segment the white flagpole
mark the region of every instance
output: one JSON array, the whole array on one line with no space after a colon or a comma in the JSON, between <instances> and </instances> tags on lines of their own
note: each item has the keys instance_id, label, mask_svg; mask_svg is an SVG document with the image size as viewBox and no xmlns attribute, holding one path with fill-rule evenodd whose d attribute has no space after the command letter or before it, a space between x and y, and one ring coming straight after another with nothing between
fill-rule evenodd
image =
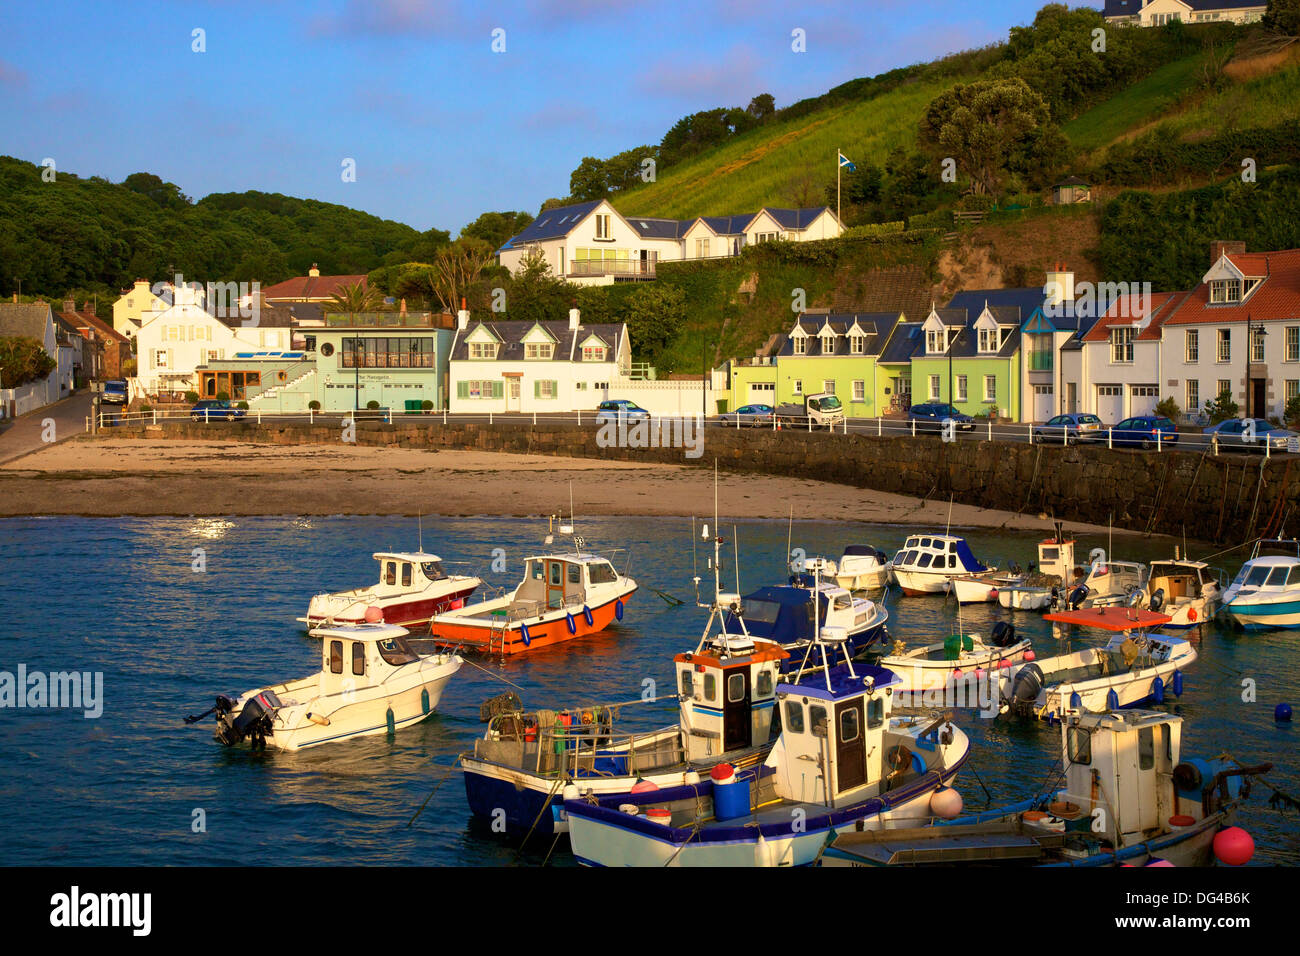
<instances>
[{"instance_id":1,"label":"white flagpole","mask_svg":"<svg viewBox=\"0 0 1300 956\"><path fill-rule=\"evenodd\" d=\"M842 164L840 160L840 151L837 147L837 218L842 220L841 213L841 203L840 198L841 180Z\"/></svg>"}]
</instances>

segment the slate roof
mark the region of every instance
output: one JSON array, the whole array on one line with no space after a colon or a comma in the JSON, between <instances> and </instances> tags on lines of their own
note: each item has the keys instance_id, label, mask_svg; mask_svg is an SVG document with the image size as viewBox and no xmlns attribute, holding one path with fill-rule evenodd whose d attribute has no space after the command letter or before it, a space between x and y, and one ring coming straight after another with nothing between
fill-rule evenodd
<instances>
[{"instance_id":1,"label":"slate roof","mask_svg":"<svg viewBox=\"0 0 1300 956\"><path fill-rule=\"evenodd\" d=\"M720 236L733 236L743 233L745 226L754 219L756 214L748 213L743 214L724 216L705 216L699 217L714 233Z\"/></svg>"},{"instance_id":2,"label":"slate roof","mask_svg":"<svg viewBox=\"0 0 1300 956\"><path fill-rule=\"evenodd\" d=\"M1241 0L1180 0L1195 12L1209 12L1231 10L1246 10L1261 9L1266 6L1265 0L1253 0L1253 2L1241 2ZM1139 14L1147 0L1104 0L1103 17L1135 16Z\"/></svg>"},{"instance_id":3,"label":"slate roof","mask_svg":"<svg viewBox=\"0 0 1300 956\"><path fill-rule=\"evenodd\" d=\"M807 351L796 356L789 335L781 344L778 356L799 358L832 355L837 357L872 355L877 355L901 316L895 312L876 313L851 313L805 314L795 323L811 337L807 341ZM848 339L848 333L855 323L867 334L863 352L853 353ZM828 323L836 335L833 353L823 351L824 341L820 333Z\"/></svg>"},{"instance_id":4,"label":"slate roof","mask_svg":"<svg viewBox=\"0 0 1300 956\"><path fill-rule=\"evenodd\" d=\"M48 303L0 303L0 337L30 337L44 344L47 325L51 320L52 310Z\"/></svg>"},{"instance_id":5,"label":"slate roof","mask_svg":"<svg viewBox=\"0 0 1300 956\"><path fill-rule=\"evenodd\" d=\"M986 304L991 308L1006 307L1018 309L1018 318L1008 318L1007 322L1021 323L1043 304L1046 294L1043 287L1024 288L976 290L961 291L955 294L946 307L950 309L964 309L968 316L967 325L973 324L982 312Z\"/></svg>"},{"instance_id":6,"label":"slate roof","mask_svg":"<svg viewBox=\"0 0 1300 956\"><path fill-rule=\"evenodd\" d=\"M600 204L602 200L595 200L551 209L541 213L522 231L509 239L501 249L513 248L515 244L524 244L558 238L565 236Z\"/></svg>"},{"instance_id":7,"label":"slate roof","mask_svg":"<svg viewBox=\"0 0 1300 956\"><path fill-rule=\"evenodd\" d=\"M927 322L932 313L944 326L959 327L964 327L968 320L967 311L963 309L936 308L926 315Z\"/></svg>"},{"instance_id":8,"label":"slate roof","mask_svg":"<svg viewBox=\"0 0 1300 956\"><path fill-rule=\"evenodd\" d=\"M694 222L690 221L645 217L625 217L634 230L643 238L658 239L680 239Z\"/></svg>"},{"instance_id":9,"label":"slate roof","mask_svg":"<svg viewBox=\"0 0 1300 956\"><path fill-rule=\"evenodd\" d=\"M947 351L939 354L943 357L956 359L969 358L1004 358L1014 355L1020 344L1021 333L1018 326L1006 334L998 351L991 352L978 352L978 332L971 327L963 328L957 335ZM926 357L935 358L931 355Z\"/></svg>"},{"instance_id":10,"label":"slate roof","mask_svg":"<svg viewBox=\"0 0 1300 956\"><path fill-rule=\"evenodd\" d=\"M576 331L569 328L568 319L564 320L535 322L526 320L510 321L471 322L465 331L458 330L449 355L449 361L469 360L468 338L480 325L492 332L501 343L495 361L525 361L525 351L523 339L535 326L540 325L557 341L551 361L577 361L581 359L580 344L593 334L604 340L608 348L605 361L610 364L616 361L624 325L611 323L580 325Z\"/></svg>"},{"instance_id":11,"label":"slate roof","mask_svg":"<svg viewBox=\"0 0 1300 956\"><path fill-rule=\"evenodd\" d=\"M299 276L261 289L262 297L268 301L278 299L327 299L339 292L345 287L360 284L364 289L367 285L367 275L311 276Z\"/></svg>"},{"instance_id":12,"label":"slate roof","mask_svg":"<svg viewBox=\"0 0 1300 956\"><path fill-rule=\"evenodd\" d=\"M801 230L806 228L823 213L828 211L828 206L823 206L800 209L784 209L765 207L758 212L766 212L786 230ZM756 218L759 213L755 213Z\"/></svg>"},{"instance_id":13,"label":"slate roof","mask_svg":"<svg viewBox=\"0 0 1300 956\"><path fill-rule=\"evenodd\" d=\"M896 325L889 337L885 346L877 360L878 364L907 364L917 350L923 347L924 339L920 322L904 322Z\"/></svg>"}]
</instances>

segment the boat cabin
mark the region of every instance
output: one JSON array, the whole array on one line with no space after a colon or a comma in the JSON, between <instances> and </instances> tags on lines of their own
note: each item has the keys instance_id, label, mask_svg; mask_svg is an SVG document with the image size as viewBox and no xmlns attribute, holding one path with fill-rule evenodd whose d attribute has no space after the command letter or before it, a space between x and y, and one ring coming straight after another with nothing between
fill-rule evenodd
<instances>
[{"instance_id":1,"label":"boat cabin","mask_svg":"<svg viewBox=\"0 0 1300 956\"><path fill-rule=\"evenodd\" d=\"M776 769L776 795L784 799L835 808L850 805L887 788L889 781L880 780L888 761L880 760L889 723L894 687L901 679L887 668L873 666L852 668L839 664L824 675L813 676L801 683L784 683L777 685L777 703L780 708L781 734L767 763ZM893 754L904 769L911 769L911 755Z\"/></svg>"},{"instance_id":2,"label":"boat cabin","mask_svg":"<svg viewBox=\"0 0 1300 956\"><path fill-rule=\"evenodd\" d=\"M1074 580L1075 558L1075 540L1056 535L1040 542L1038 546L1038 570L1043 574L1056 576L1066 585Z\"/></svg>"},{"instance_id":3,"label":"boat cabin","mask_svg":"<svg viewBox=\"0 0 1300 956\"><path fill-rule=\"evenodd\" d=\"M423 589L428 582L445 580L448 576L443 567L441 558L437 555L421 552L408 553L394 552L377 552L372 557L380 564L379 587L381 592L402 592Z\"/></svg>"},{"instance_id":4,"label":"boat cabin","mask_svg":"<svg viewBox=\"0 0 1300 956\"><path fill-rule=\"evenodd\" d=\"M512 606L530 604L539 609L551 610L584 605L587 590L591 585L616 583L620 577L608 559L588 553L553 554L526 558L523 580L514 591Z\"/></svg>"},{"instance_id":5,"label":"boat cabin","mask_svg":"<svg viewBox=\"0 0 1300 956\"><path fill-rule=\"evenodd\" d=\"M841 627L855 635L869 626L877 611L875 603L866 598L856 597L847 589L809 576L806 580L808 586L764 586L745 596L738 606L728 610L725 618L724 629L733 633L744 632L752 637L777 643L786 647L811 646L818 627Z\"/></svg>"},{"instance_id":6,"label":"boat cabin","mask_svg":"<svg viewBox=\"0 0 1300 956\"><path fill-rule=\"evenodd\" d=\"M322 640L322 669L320 675L320 693L325 696L382 684L392 673L395 668L418 661L420 657L405 639L410 632L402 627L381 622L313 628L309 634Z\"/></svg>"},{"instance_id":7,"label":"boat cabin","mask_svg":"<svg viewBox=\"0 0 1300 956\"><path fill-rule=\"evenodd\" d=\"M1152 562L1146 591L1152 596L1158 591L1162 591L1165 604L1171 606L1185 601L1210 596L1219 586L1218 578L1205 563L1176 559Z\"/></svg>"},{"instance_id":8,"label":"boat cabin","mask_svg":"<svg viewBox=\"0 0 1300 956\"><path fill-rule=\"evenodd\" d=\"M964 538L948 535L912 535L907 538L903 547L894 559L895 566L914 570L966 574L983 572L989 569L975 558Z\"/></svg>"},{"instance_id":9,"label":"boat cabin","mask_svg":"<svg viewBox=\"0 0 1300 956\"><path fill-rule=\"evenodd\" d=\"M783 663L790 655L770 641L756 641L742 633L728 633L724 630L693 652L675 655L674 665L681 710L681 725L686 732L688 759L695 760L766 744L772 735L777 681Z\"/></svg>"},{"instance_id":10,"label":"boat cabin","mask_svg":"<svg viewBox=\"0 0 1300 956\"><path fill-rule=\"evenodd\" d=\"M1295 588L1300 586L1300 559L1289 557L1273 555L1250 559L1245 563L1232 583L1232 588L1239 593L1246 589L1281 590L1288 587Z\"/></svg>"},{"instance_id":11,"label":"boat cabin","mask_svg":"<svg viewBox=\"0 0 1300 956\"><path fill-rule=\"evenodd\" d=\"M1142 590L1147 583L1148 569L1146 565L1136 562L1114 561L1094 561L1086 578L1081 585L1088 588L1086 601L1093 603L1123 600L1134 592Z\"/></svg>"}]
</instances>

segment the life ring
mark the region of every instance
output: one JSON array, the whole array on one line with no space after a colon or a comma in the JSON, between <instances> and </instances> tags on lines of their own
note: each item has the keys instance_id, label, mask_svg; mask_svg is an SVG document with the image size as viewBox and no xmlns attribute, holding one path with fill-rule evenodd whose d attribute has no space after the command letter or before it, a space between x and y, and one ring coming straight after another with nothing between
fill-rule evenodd
<instances>
[{"instance_id":1,"label":"life ring","mask_svg":"<svg viewBox=\"0 0 1300 956\"><path fill-rule=\"evenodd\" d=\"M624 609L624 605L621 599L616 599L615 612L616 619L620 621L623 619Z\"/></svg>"},{"instance_id":2,"label":"life ring","mask_svg":"<svg viewBox=\"0 0 1300 956\"><path fill-rule=\"evenodd\" d=\"M1187 617L1190 622L1195 622L1197 619L1197 611L1193 608L1187 612Z\"/></svg>"},{"instance_id":3,"label":"life ring","mask_svg":"<svg viewBox=\"0 0 1300 956\"><path fill-rule=\"evenodd\" d=\"M571 612L566 612L566 622L570 635L576 634L577 624Z\"/></svg>"},{"instance_id":4,"label":"life ring","mask_svg":"<svg viewBox=\"0 0 1300 956\"><path fill-rule=\"evenodd\" d=\"M280 370L278 373L278 381L284 382L287 378L287 374L285 370Z\"/></svg>"},{"instance_id":5,"label":"life ring","mask_svg":"<svg viewBox=\"0 0 1300 956\"><path fill-rule=\"evenodd\" d=\"M589 607L584 605L583 612L584 618L588 627L594 627L594 618L592 612Z\"/></svg>"},{"instance_id":6,"label":"life ring","mask_svg":"<svg viewBox=\"0 0 1300 956\"><path fill-rule=\"evenodd\" d=\"M526 647L530 645L531 639L527 624L525 623L521 623L520 632L523 643Z\"/></svg>"}]
</instances>

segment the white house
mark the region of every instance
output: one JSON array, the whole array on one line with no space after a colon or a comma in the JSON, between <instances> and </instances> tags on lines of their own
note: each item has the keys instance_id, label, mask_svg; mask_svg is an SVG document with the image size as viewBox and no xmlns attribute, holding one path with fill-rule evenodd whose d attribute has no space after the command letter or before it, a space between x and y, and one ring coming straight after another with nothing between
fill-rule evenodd
<instances>
[{"instance_id":1,"label":"white house","mask_svg":"<svg viewBox=\"0 0 1300 956\"><path fill-rule=\"evenodd\" d=\"M1259 0L1105 0L1103 14L1106 21L1110 23L1147 27L1163 25L1174 20L1186 23L1227 22L1242 24L1260 21L1266 10L1266 3Z\"/></svg>"},{"instance_id":2,"label":"white house","mask_svg":"<svg viewBox=\"0 0 1300 956\"><path fill-rule=\"evenodd\" d=\"M146 314L137 335L137 386L146 393L181 392L197 388L196 368L212 360L222 360L241 351L275 351L291 349L290 320L271 307L262 307L256 319L242 319L237 315L221 319L206 310L202 290L180 286L175 293L175 304L161 311Z\"/></svg>"},{"instance_id":3,"label":"white house","mask_svg":"<svg viewBox=\"0 0 1300 956\"><path fill-rule=\"evenodd\" d=\"M6 382L0 381L0 414L6 417L15 417L55 402L71 394L73 382L72 352L67 339L61 336L52 308L46 302L20 303L0 303L0 338L21 337L35 339L56 363L54 370L45 378L11 389Z\"/></svg>"},{"instance_id":4,"label":"white house","mask_svg":"<svg viewBox=\"0 0 1300 956\"><path fill-rule=\"evenodd\" d=\"M1062 352L1067 377L1083 384L1077 411L1095 414L1106 424L1113 425L1128 417L1151 414L1162 397L1161 328L1168 316L1178 307L1185 293L1154 293L1148 296L1140 294L1122 295L1112 301L1106 311L1081 338L1081 348Z\"/></svg>"}]
</instances>

